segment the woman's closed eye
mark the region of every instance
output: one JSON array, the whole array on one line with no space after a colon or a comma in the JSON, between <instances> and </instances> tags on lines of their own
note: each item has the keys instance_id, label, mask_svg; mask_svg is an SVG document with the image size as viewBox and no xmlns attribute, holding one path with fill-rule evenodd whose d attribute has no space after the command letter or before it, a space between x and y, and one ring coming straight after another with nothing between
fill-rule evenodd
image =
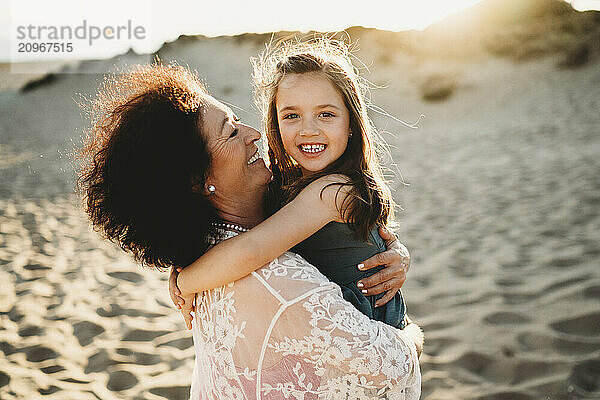
<instances>
[{"instance_id":1,"label":"woman's closed eye","mask_svg":"<svg viewBox=\"0 0 600 400\"><path fill-rule=\"evenodd\" d=\"M233 138L233 137L237 136L238 132L238 128L236 126L232 132L229 137L229 138ZM241 119L239 117L235 116L233 118L234 122L239 123L241 122Z\"/></svg>"}]
</instances>

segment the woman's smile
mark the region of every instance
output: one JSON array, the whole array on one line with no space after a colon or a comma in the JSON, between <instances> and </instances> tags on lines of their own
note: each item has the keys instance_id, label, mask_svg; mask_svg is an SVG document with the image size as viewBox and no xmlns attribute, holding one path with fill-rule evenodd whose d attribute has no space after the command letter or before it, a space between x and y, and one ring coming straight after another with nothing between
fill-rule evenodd
<instances>
[{"instance_id":1,"label":"woman's smile","mask_svg":"<svg viewBox=\"0 0 600 400\"><path fill-rule=\"evenodd\" d=\"M251 165L255 163L260 158L260 154L258 154L258 149L256 149L256 150L252 156L248 161L248 165Z\"/></svg>"}]
</instances>

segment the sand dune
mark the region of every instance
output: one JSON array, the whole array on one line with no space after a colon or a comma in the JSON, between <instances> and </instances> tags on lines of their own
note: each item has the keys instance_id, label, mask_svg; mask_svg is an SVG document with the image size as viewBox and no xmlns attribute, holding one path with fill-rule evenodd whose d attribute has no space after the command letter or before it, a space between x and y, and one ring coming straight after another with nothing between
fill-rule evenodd
<instances>
[{"instance_id":1,"label":"sand dune","mask_svg":"<svg viewBox=\"0 0 600 400\"><path fill-rule=\"evenodd\" d=\"M515 22L504 17L487 23L497 27L449 51L438 33L461 18L450 19L422 34L415 32L397 34L355 28L349 34L360 43L357 56L371 68L366 78L385 89L372 89L373 102L396 117L412 123L424 114L419 130L410 130L391 118L372 112L372 117L390 146L396 200L405 210L399 214L401 240L410 248L414 261L403 291L411 314L424 329L427 339L422 362L424 399L528 400L533 399L600 399L600 130L600 63L597 46L590 38L598 31L598 16L551 8L541 13L542 2L532 2L528 19ZM20 81L2 69L0 75L0 283L0 399L187 399L194 353L191 338L167 297L166 275L137 266L130 257L92 231L74 196L71 152L77 144L85 123L75 102L79 94L90 95L111 65L146 62L154 56L129 54L118 58L72 66L72 72L22 91L27 82L45 76L40 74ZM249 35L232 38L182 38L157 52L164 61L176 60L197 70L215 96L242 108L238 113L247 122L258 127L258 118L251 102L249 57L257 55L269 35ZM558 38L560 22L581 21L587 28L525 57L518 56L536 40L520 45L516 38L527 28ZM564 61L574 43L587 47L587 59L565 68ZM505 43L503 52L488 46L492 37L510 37L517 41ZM477 13L500 4L488 1Z\"/></svg>"}]
</instances>

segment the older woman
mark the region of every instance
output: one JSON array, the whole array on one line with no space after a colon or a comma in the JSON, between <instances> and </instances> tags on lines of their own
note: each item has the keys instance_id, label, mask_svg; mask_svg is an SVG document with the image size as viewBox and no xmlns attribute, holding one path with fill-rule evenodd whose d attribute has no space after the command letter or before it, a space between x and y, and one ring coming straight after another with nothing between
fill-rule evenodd
<instances>
[{"instance_id":1,"label":"older woman","mask_svg":"<svg viewBox=\"0 0 600 400\"><path fill-rule=\"evenodd\" d=\"M86 211L95 226L142 262L159 268L174 265L188 265L212 245L253 227L265 218L264 202L271 175L263 160L255 157L260 133L239 121L230 109L209 95L193 74L180 66L144 66L107 80L91 106L93 127L83 152L86 163L78 181L86 199ZM423 341L419 328L412 323L403 331L369 319L344 300L340 289L299 256L287 252L257 271L227 286L198 295L193 330L196 359L190 399L250 398L263 399L370 398L378 397L418 399L420 393L420 375L416 347ZM219 186L219 196L208 197Z\"/></svg>"}]
</instances>

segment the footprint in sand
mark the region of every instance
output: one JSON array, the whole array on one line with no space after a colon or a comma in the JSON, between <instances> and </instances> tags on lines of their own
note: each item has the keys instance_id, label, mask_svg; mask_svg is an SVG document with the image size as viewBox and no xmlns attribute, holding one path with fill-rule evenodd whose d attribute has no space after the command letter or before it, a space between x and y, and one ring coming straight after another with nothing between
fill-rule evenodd
<instances>
[{"instance_id":1,"label":"footprint in sand","mask_svg":"<svg viewBox=\"0 0 600 400\"><path fill-rule=\"evenodd\" d=\"M85 346L91 343L94 337L104 332L106 330L101 326L89 321L84 321L73 324L73 334L78 340L81 346Z\"/></svg>"},{"instance_id":2,"label":"footprint in sand","mask_svg":"<svg viewBox=\"0 0 600 400\"><path fill-rule=\"evenodd\" d=\"M600 394L600 359L594 359L585 361L574 366L568 379L568 382L576 386L583 391L592 394L590 393Z\"/></svg>"},{"instance_id":3,"label":"footprint in sand","mask_svg":"<svg viewBox=\"0 0 600 400\"><path fill-rule=\"evenodd\" d=\"M422 328L424 332L429 332L445 330L453 324L451 322L439 321L435 321L437 322L423 323L421 324L421 328Z\"/></svg>"},{"instance_id":4,"label":"footprint in sand","mask_svg":"<svg viewBox=\"0 0 600 400\"><path fill-rule=\"evenodd\" d=\"M600 300L600 285L595 285L589 287L585 289L583 293L584 297L593 299L597 299Z\"/></svg>"},{"instance_id":5,"label":"footprint in sand","mask_svg":"<svg viewBox=\"0 0 600 400\"><path fill-rule=\"evenodd\" d=\"M557 290L575 285L589 280L592 277L588 274L582 276L564 280L560 280L556 282L551 284L541 291L549 293Z\"/></svg>"},{"instance_id":6,"label":"footprint in sand","mask_svg":"<svg viewBox=\"0 0 600 400\"><path fill-rule=\"evenodd\" d=\"M158 337L172 332L168 331L158 331L138 329L133 329L125 334L122 339L122 341L151 341Z\"/></svg>"},{"instance_id":7,"label":"footprint in sand","mask_svg":"<svg viewBox=\"0 0 600 400\"><path fill-rule=\"evenodd\" d=\"M38 392L42 395L44 396L46 395L50 395L59 391L63 389L53 385L51 385L47 388L38 388Z\"/></svg>"},{"instance_id":8,"label":"footprint in sand","mask_svg":"<svg viewBox=\"0 0 600 400\"><path fill-rule=\"evenodd\" d=\"M138 380L134 374L128 371L119 370L109 373L109 379L107 383L107 388L112 391L119 391L129 389L136 385L138 382Z\"/></svg>"},{"instance_id":9,"label":"footprint in sand","mask_svg":"<svg viewBox=\"0 0 600 400\"><path fill-rule=\"evenodd\" d=\"M47 270L52 269L50 266L38 264L29 264L22 267L26 270Z\"/></svg>"},{"instance_id":10,"label":"footprint in sand","mask_svg":"<svg viewBox=\"0 0 600 400\"><path fill-rule=\"evenodd\" d=\"M537 398L527 394L511 391L506 392L500 392L486 395L478 397L477 400L537 400Z\"/></svg>"},{"instance_id":11,"label":"footprint in sand","mask_svg":"<svg viewBox=\"0 0 600 400\"><path fill-rule=\"evenodd\" d=\"M123 315L134 317L142 316L148 318L154 318L162 316L167 314L152 313L146 312L139 309L132 309L124 308L117 304L113 303L106 307L97 308L96 311L97 314L102 317L120 317Z\"/></svg>"},{"instance_id":12,"label":"footprint in sand","mask_svg":"<svg viewBox=\"0 0 600 400\"><path fill-rule=\"evenodd\" d=\"M484 319L484 321L490 324L495 325L520 325L531 321L529 317L518 313L510 312L498 312L487 315Z\"/></svg>"},{"instance_id":13,"label":"footprint in sand","mask_svg":"<svg viewBox=\"0 0 600 400\"><path fill-rule=\"evenodd\" d=\"M104 372L109 366L113 365L118 364L118 361L112 359L106 350L103 349L88 358L88 363L84 370L86 374L94 372Z\"/></svg>"},{"instance_id":14,"label":"footprint in sand","mask_svg":"<svg viewBox=\"0 0 600 400\"><path fill-rule=\"evenodd\" d=\"M39 362L59 357L59 353L52 349L41 345L38 345L24 349L25 354L28 361L35 362Z\"/></svg>"},{"instance_id":15,"label":"footprint in sand","mask_svg":"<svg viewBox=\"0 0 600 400\"><path fill-rule=\"evenodd\" d=\"M544 334L537 332L527 332L520 334L516 339L525 351L535 351L546 352L550 349L554 349L561 354L569 355L580 354L588 354L600 350L600 343L590 343L588 342L554 337L548 334Z\"/></svg>"},{"instance_id":16,"label":"footprint in sand","mask_svg":"<svg viewBox=\"0 0 600 400\"><path fill-rule=\"evenodd\" d=\"M537 299L538 295L534 293L528 292L520 292L515 291L511 292L504 292L500 294L503 299L503 303L510 305L521 305L526 304L533 300Z\"/></svg>"},{"instance_id":17,"label":"footprint in sand","mask_svg":"<svg viewBox=\"0 0 600 400\"><path fill-rule=\"evenodd\" d=\"M65 370L65 368L59 365L52 365L52 366L40 368L42 372L43 372L46 374L51 374Z\"/></svg>"},{"instance_id":18,"label":"footprint in sand","mask_svg":"<svg viewBox=\"0 0 600 400\"><path fill-rule=\"evenodd\" d=\"M87 380L81 380L73 378L67 378L65 379L60 379L61 381L70 383L83 384L87 384L91 382Z\"/></svg>"},{"instance_id":19,"label":"footprint in sand","mask_svg":"<svg viewBox=\"0 0 600 400\"><path fill-rule=\"evenodd\" d=\"M28 325L18 330L20 331L18 331L19 336L23 337L38 336L44 333L45 329L35 325Z\"/></svg>"},{"instance_id":20,"label":"footprint in sand","mask_svg":"<svg viewBox=\"0 0 600 400\"><path fill-rule=\"evenodd\" d=\"M540 379L555 375L563 370L566 363L559 362L554 360L550 361L543 361L539 360L535 361L529 360L520 360L511 368L512 372L512 378L510 382L511 385L516 385L540 378Z\"/></svg>"},{"instance_id":21,"label":"footprint in sand","mask_svg":"<svg viewBox=\"0 0 600 400\"><path fill-rule=\"evenodd\" d=\"M7 342L4 341L0 342L0 351L1 351L6 355L4 356L8 356L18 351L20 349Z\"/></svg>"},{"instance_id":22,"label":"footprint in sand","mask_svg":"<svg viewBox=\"0 0 600 400\"><path fill-rule=\"evenodd\" d=\"M159 344L158 347L160 347L165 346L178 348L180 350L184 350L193 346L193 339L190 337L185 337L183 338L176 339L163 343Z\"/></svg>"},{"instance_id":23,"label":"footprint in sand","mask_svg":"<svg viewBox=\"0 0 600 400\"><path fill-rule=\"evenodd\" d=\"M434 338L436 339L431 339L427 341L427 345L425 351L427 355L434 356L438 356L442 353L447 353L451 347L460 343L458 340L450 338Z\"/></svg>"},{"instance_id":24,"label":"footprint in sand","mask_svg":"<svg viewBox=\"0 0 600 400\"><path fill-rule=\"evenodd\" d=\"M128 281L133 283L137 283L142 281L144 280L143 276L137 273L133 272L110 272L106 274L116 279Z\"/></svg>"},{"instance_id":25,"label":"footprint in sand","mask_svg":"<svg viewBox=\"0 0 600 400\"><path fill-rule=\"evenodd\" d=\"M150 389L149 392L155 395L164 397L168 399L183 399L189 397L190 386L174 386L170 387L158 387Z\"/></svg>"},{"instance_id":26,"label":"footprint in sand","mask_svg":"<svg viewBox=\"0 0 600 400\"><path fill-rule=\"evenodd\" d=\"M497 278L495 281L496 285L503 287L512 287L522 285L525 283L522 279L507 277L505 278Z\"/></svg>"},{"instance_id":27,"label":"footprint in sand","mask_svg":"<svg viewBox=\"0 0 600 400\"><path fill-rule=\"evenodd\" d=\"M19 311L17 307L18 306L15 306L9 311L8 316L11 321L16 322L18 323L24 316L24 314Z\"/></svg>"},{"instance_id":28,"label":"footprint in sand","mask_svg":"<svg viewBox=\"0 0 600 400\"><path fill-rule=\"evenodd\" d=\"M566 268L575 266L581 263L582 261L581 257L577 256L575 257L558 257L554 259L547 261L547 265L550 267L559 268Z\"/></svg>"},{"instance_id":29,"label":"footprint in sand","mask_svg":"<svg viewBox=\"0 0 600 400\"><path fill-rule=\"evenodd\" d=\"M117 354L127 357L127 362L142 365L153 365L157 364L161 362L161 356L154 354L133 351L129 349L125 348L119 348L115 350Z\"/></svg>"},{"instance_id":30,"label":"footprint in sand","mask_svg":"<svg viewBox=\"0 0 600 400\"><path fill-rule=\"evenodd\" d=\"M0 387L7 386L10 381L10 376L5 373L1 371L0 372Z\"/></svg>"},{"instance_id":31,"label":"footprint in sand","mask_svg":"<svg viewBox=\"0 0 600 400\"><path fill-rule=\"evenodd\" d=\"M462 355L456 360L452 362L456 368L463 369L477 375L481 375L484 371L489 369L492 364L495 363L493 359L483 354L476 352L467 352Z\"/></svg>"},{"instance_id":32,"label":"footprint in sand","mask_svg":"<svg viewBox=\"0 0 600 400\"><path fill-rule=\"evenodd\" d=\"M593 313L590 313L570 319L566 319L555 322L549 325L555 330L564 333L581 336L596 336L600 335L600 312Z\"/></svg>"}]
</instances>

